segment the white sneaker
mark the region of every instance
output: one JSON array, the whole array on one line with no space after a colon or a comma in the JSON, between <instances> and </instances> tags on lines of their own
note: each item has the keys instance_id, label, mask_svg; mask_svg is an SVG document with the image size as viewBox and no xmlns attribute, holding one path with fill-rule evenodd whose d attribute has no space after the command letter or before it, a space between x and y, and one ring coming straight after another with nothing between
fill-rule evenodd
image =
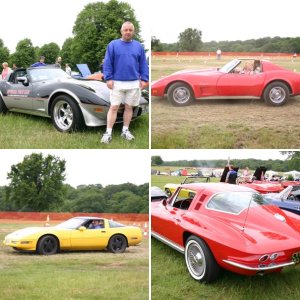
<instances>
[{"instance_id":1,"label":"white sneaker","mask_svg":"<svg viewBox=\"0 0 300 300\"><path fill-rule=\"evenodd\" d=\"M101 143L109 144L112 139L112 138L111 134L110 134L106 132L105 132L102 137L101 139Z\"/></svg>"},{"instance_id":2,"label":"white sneaker","mask_svg":"<svg viewBox=\"0 0 300 300\"><path fill-rule=\"evenodd\" d=\"M121 133L121 137L122 137L129 141L134 140L135 138L128 129L126 130Z\"/></svg>"}]
</instances>

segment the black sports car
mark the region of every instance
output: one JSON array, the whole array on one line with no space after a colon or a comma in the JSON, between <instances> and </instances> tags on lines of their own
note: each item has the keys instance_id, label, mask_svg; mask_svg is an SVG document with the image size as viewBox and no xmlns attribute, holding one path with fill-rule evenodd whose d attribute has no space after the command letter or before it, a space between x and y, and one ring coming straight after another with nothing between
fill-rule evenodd
<instances>
[{"instance_id":1,"label":"black sports car","mask_svg":"<svg viewBox=\"0 0 300 300\"><path fill-rule=\"evenodd\" d=\"M53 124L58 131L65 132L69 132L80 129L85 126L101 126L106 124L107 113L110 107L109 94L110 92L105 83L95 80L78 80L71 77L61 69L51 66L28 68L19 68L12 73L7 81L0 81L0 113L4 113L8 111L12 111L47 117L51 117ZM141 96L140 105L134 108L133 119L137 117L148 110L148 101ZM124 106L121 104L117 118L117 122L123 122L123 116Z\"/></svg>"}]
</instances>

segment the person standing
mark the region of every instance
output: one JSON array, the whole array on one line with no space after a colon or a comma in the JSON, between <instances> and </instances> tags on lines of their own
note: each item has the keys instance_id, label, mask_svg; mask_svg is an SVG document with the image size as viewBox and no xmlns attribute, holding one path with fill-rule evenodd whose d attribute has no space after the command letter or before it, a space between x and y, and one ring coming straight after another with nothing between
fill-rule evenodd
<instances>
[{"instance_id":1,"label":"person standing","mask_svg":"<svg viewBox=\"0 0 300 300\"><path fill-rule=\"evenodd\" d=\"M222 52L220 48L218 48L216 52L216 54L217 60L221 60L221 58Z\"/></svg>"},{"instance_id":2,"label":"person standing","mask_svg":"<svg viewBox=\"0 0 300 300\"><path fill-rule=\"evenodd\" d=\"M107 82L107 86L111 90L110 99L111 105L107 117L107 127L106 131L102 137L101 142L108 144L112 138L112 129L116 120L118 110L121 103L123 102L125 107L123 117L123 127L121 135L123 138L129 141L134 139L134 137L129 130L129 126L133 115L133 107L138 106L140 101L141 91L146 86L149 79L149 71L144 48L139 42L133 39L134 33L134 25L128 21L123 23L121 29L121 38L110 42L107 47L103 66L104 78Z\"/></svg>"},{"instance_id":3,"label":"person standing","mask_svg":"<svg viewBox=\"0 0 300 300\"><path fill-rule=\"evenodd\" d=\"M231 184L236 184L237 176L237 172L235 171L231 165L227 166L229 167L229 170L227 174L225 182Z\"/></svg>"},{"instance_id":4,"label":"person standing","mask_svg":"<svg viewBox=\"0 0 300 300\"><path fill-rule=\"evenodd\" d=\"M45 61L45 57L44 56L40 56L40 58L39 62L37 62L31 65L31 67L35 67L46 66Z\"/></svg>"},{"instance_id":5,"label":"person standing","mask_svg":"<svg viewBox=\"0 0 300 300\"><path fill-rule=\"evenodd\" d=\"M65 72L69 75L71 76L72 72L71 68L67 62L65 65Z\"/></svg>"},{"instance_id":6,"label":"person standing","mask_svg":"<svg viewBox=\"0 0 300 300\"><path fill-rule=\"evenodd\" d=\"M60 68L61 68L61 66L62 58L60 57L58 57L56 58L55 67Z\"/></svg>"},{"instance_id":7,"label":"person standing","mask_svg":"<svg viewBox=\"0 0 300 300\"><path fill-rule=\"evenodd\" d=\"M12 72L12 71L7 62L3 62L2 65L3 69L1 75L1 80L5 80L7 81L9 79L10 75Z\"/></svg>"}]
</instances>

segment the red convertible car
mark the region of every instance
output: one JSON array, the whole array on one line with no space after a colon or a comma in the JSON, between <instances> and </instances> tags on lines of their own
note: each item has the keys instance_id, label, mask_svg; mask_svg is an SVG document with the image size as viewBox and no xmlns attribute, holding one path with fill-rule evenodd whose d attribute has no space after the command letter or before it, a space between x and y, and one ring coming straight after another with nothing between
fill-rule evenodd
<instances>
[{"instance_id":1,"label":"red convertible car","mask_svg":"<svg viewBox=\"0 0 300 300\"><path fill-rule=\"evenodd\" d=\"M251 275L275 272L280 272L282 268L300 263L300 216L281 209L264 200L261 194L252 189L243 186L220 183L193 183L181 185L171 197L158 202L152 202L152 236L157 239L184 254L187 267L190 274L193 278L201 282L210 282L218 278L220 267L244 275Z\"/></svg>"},{"instance_id":2,"label":"red convertible car","mask_svg":"<svg viewBox=\"0 0 300 300\"><path fill-rule=\"evenodd\" d=\"M188 105L196 99L262 99L267 103L271 105L278 106L285 104L288 100L290 96L295 96L300 94L300 74L289 70L265 60L249 59L234 59L221 68L217 69L193 70L189 70L177 72L152 83L151 90L153 96L158 96L163 97L166 93L170 103L176 106L181 106Z\"/></svg>"}]
</instances>

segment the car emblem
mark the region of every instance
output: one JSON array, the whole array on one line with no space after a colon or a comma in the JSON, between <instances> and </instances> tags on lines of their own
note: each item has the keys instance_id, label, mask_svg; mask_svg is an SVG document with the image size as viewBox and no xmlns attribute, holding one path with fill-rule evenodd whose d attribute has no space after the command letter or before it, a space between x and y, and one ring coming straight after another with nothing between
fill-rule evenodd
<instances>
[{"instance_id":1,"label":"car emblem","mask_svg":"<svg viewBox=\"0 0 300 300\"><path fill-rule=\"evenodd\" d=\"M286 221L285 217L277 213L273 216L278 220L283 222L287 222Z\"/></svg>"}]
</instances>

